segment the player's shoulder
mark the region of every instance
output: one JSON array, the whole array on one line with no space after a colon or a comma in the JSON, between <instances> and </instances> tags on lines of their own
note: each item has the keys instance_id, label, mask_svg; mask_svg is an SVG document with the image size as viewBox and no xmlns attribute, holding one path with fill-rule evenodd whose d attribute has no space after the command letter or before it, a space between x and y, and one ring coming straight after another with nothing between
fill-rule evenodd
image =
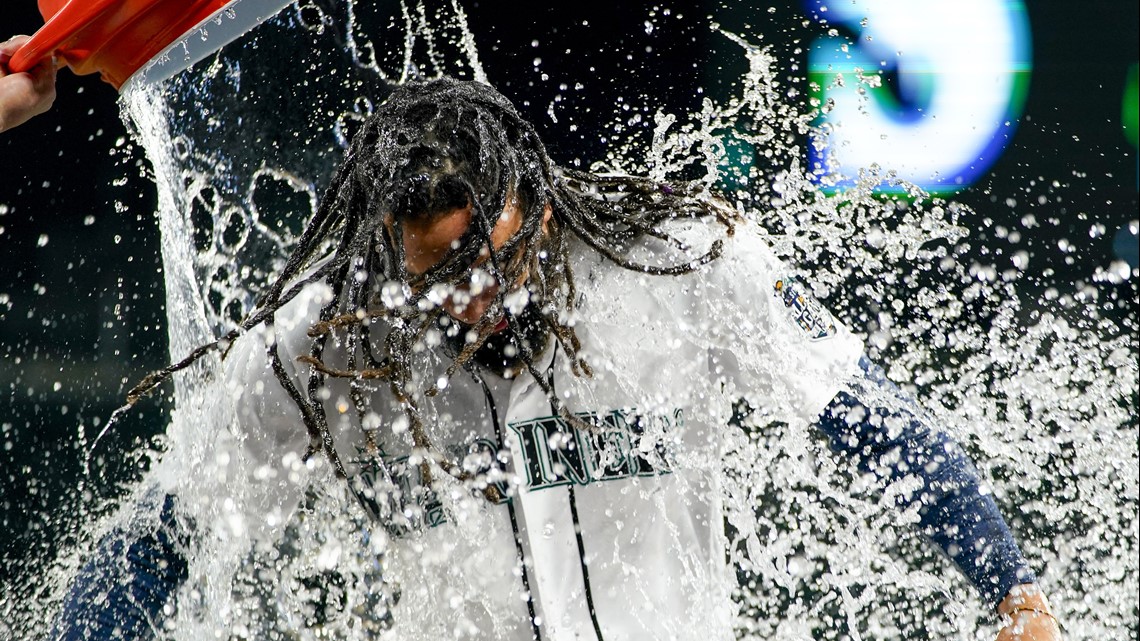
<instances>
[{"instance_id":1,"label":"player's shoulder","mask_svg":"<svg viewBox=\"0 0 1140 641\"><path fill-rule=\"evenodd\" d=\"M269 367L269 360L266 356L267 348L275 346L284 363L291 363L297 355L308 353L308 331L319 317L321 308L332 299L332 292L328 285L322 282L314 282L305 286L290 299L282 304L267 321L255 326L238 336L227 352L224 364L228 376L238 380L255 378Z\"/></svg>"},{"instance_id":2,"label":"player's shoulder","mask_svg":"<svg viewBox=\"0 0 1140 641\"><path fill-rule=\"evenodd\" d=\"M686 247L688 260L701 260L701 264L692 274L692 278L724 294L735 292L743 296L754 296L756 288L765 286L789 269L773 250L771 236L757 224L745 219L737 220L729 224L713 219L679 221L669 232Z\"/></svg>"}]
</instances>

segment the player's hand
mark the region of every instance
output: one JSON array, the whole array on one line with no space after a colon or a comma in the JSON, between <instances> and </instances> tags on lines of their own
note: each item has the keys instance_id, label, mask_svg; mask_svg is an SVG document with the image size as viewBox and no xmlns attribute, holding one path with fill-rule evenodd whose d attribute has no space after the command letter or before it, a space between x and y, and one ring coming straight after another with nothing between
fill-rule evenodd
<instances>
[{"instance_id":1,"label":"player's hand","mask_svg":"<svg viewBox=\"0 0 1140 641\"><path fill-rule=\"evenodd\" d=\"M27 72L17 73L10 73L8 66L10 59L29 38L28 36L16 36L0 44L0 132L21 124L33 117L47 111L53 103L56 95L55 87L56 69L54 60L50 57L44 60Z\"/></svg>"},{"instance_id":2,"label":"player's hand","mask_svg":"<svg viewBox=\"0 0 1140 641\"><path fill-rule=\"evenodd\" d=\"M998 613L1009 620L999 633L996 641L1061 641L1062 638L1058 624L1044 595L1036 585L1028 584L1014 587L998 607Z\"/></svg>"}]
</instances>

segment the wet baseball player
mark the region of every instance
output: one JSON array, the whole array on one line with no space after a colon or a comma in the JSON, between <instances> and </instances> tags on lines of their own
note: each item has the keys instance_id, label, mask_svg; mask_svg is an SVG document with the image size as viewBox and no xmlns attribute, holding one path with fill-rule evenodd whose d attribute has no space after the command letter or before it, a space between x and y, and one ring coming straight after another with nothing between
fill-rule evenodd
<instances>
[{"instance_id":1,"label":"wet baseball player","mask_svg":"<svg viewBox=\"0 0 1140 641\"><path fill-rule=\"evenodd\" d=\"M314 483L339 484L368 519L369 544L381 561L371 589L386 594L382 639L639 640L733 640L735 574L727 557L722 464L742 405L765 424L816 425L836 452L892 488L901 509L917 511L920 527L1007 620L998 639L1058 640L1059 630L1035 578L967 457L864 357L861 341L811 297L810 288L774 255L759 228L701 185L579 171L553 165L535 131L503 96L485 84L444 79L398 87L363 126L282 272L238 330L200 352L224 352L225 394L235 414L219 442L244 499L236 509L250 528L271 537L293 518ZM119 542L146 563L87 568L77 584L135 586L115 620L121 630L161 615L186 572L178 537L193 537L171 517L148 541ZM75 590L67 605L74 621L90 620L102 606ZM192 358L147 380L152 387ZM168 514L180 499L175 487L164 503Z\"/></svg>"}]
</instances>

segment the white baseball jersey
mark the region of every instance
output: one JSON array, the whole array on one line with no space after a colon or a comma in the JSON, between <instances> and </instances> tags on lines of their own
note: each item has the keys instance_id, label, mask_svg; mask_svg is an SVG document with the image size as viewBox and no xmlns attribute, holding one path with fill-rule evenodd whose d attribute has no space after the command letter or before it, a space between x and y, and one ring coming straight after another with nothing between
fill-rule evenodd
<instances>
[{"instance_id":1,"label":"white baseball jersey","mask_svg":"<svg viewBox=\"0 0 1140 641\"><path fill-rule=\"evenodd\" d=\"M581 295L573 321L594 376L575 376L562 349L547 348L539 366L569 410L599 425L591 431L577 431L557 417L546 394L528 372L510 381L491 374L456 373L436 398L423 399L426 430L435 447L502 487L509 500L495 504L437 469L435 491L424 493L404 420L384 383L373 392L367 426L360 425L342 380L330 382L326 411L342 457L363 483L376 482L376 469L359 461L364 427L376 427L386 466L409 498L403 527L389 527L384 573L401 591L391 634L394 639L473 639L649 641L731 640L734 609L728 594L735 580L726 558L717 470L733 402L745 396L786 420L812 421L856 370L862 343L812 300L751 226L740 225L731 237L715 222L678 223L674 232L700 254L716 237L724 237L723 257L684 276L650 276L622 269L579 245L572 254L575 283ZM303 390L309 367L294 360L309 350L308 330L329 292L318 284L279 311L273 329L254 331L240 339L226 362L238 413L233 464L250 468L245 520L267 529L286 520L308 479L294 464L308 442L297 409L273 376L265 350L271 330L283 360ZM416 373L425 389L440 378L451 359L435 347L418 354ZM654 260L649 248L635 260ZM330 346L328 363L339 362Z\"/></svg>"}]
</instances>

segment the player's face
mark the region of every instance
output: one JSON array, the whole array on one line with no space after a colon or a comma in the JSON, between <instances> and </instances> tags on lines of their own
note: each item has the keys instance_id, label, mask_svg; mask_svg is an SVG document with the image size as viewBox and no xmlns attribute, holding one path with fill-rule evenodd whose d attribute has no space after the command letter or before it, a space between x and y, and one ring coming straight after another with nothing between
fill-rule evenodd
<instances>
[{"instance_id":1,"label":"player's face","mask_svg":"<svg viewBox=\"0 0 1140 641\"><path fill-rule=\"evenodd\" d=\"M403 240L408 274L414 277L424 274L440 263L468 229L473 213L472 206L454 209L428 221L408 220L403 225ZM443 308L452 318L469 325L477 323L491 307L502 286L495 278L481 279L472 277L455 286L443 302ZM511 198L499 217L490 238L497 253L522 226L523 214L518 202ZM473 272L489 259L490 252L484 247L472 268ZM518 281L512 284L511 290L524 286L528 273L525 269ZM494 331L499 332L506 328L506 318L495 319L496 325ZM543 229L552 214L549 204L544 213ZM519 255L508 260L515 260L521 257L525 247L519 247Z\"/></svg>"}]
</instances>

